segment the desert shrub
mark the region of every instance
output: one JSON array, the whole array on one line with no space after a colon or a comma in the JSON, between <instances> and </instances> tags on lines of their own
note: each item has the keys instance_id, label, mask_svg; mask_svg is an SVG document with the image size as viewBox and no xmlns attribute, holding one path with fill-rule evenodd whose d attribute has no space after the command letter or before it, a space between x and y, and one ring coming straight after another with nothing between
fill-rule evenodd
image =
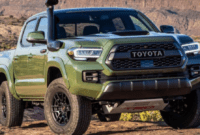
<instances>
[{"instance_id":1,"label":"desert shrub","mask_svg":"<svg viewBox=\"0 0 200 135\"><path fill-rule=\"evenodd\" d=\"M13 22L9 22L8 25L13 25Z\"/></svg>"},{"instance_id":2,"label":"desert shrub","mask_svg":"<svg viewBox=\"0 0 200 135\"><path fill-rule=\"evenodd\" d=\"M10 15L9 18L14 18L13 15Z\"/></svg>"},{"instance_id":3,"label":"desert shrub","mask_svg":"<svg viewBox=\"0 0 200 135\"><path fill-rule=\"evenodd\" d=\"M142 112L140 113L140 117L141 121L151 121L151 117L153 117L149 115L151 114L147 111L146 112Z\"/></svg>"},{"instance_id":4,"label":"desert shrub","mask_svg":"<svg viewBox=\"0 0 200 135\"><path fill-rule=\"evenodd\" d=\"M4 46L4 50L7 50L11 48L10 46L12 45L7 44L9 45Z\"/></svg>"},{"instance_id":5,"label":"desert shrub","mask_svg":"<svg viewBox=\"0 0 200 135\"><path fill-rule=\"evenodd\" d=\"M138 113L122 113L120 119L122 121L139 121L140 119L140 114Z\"/></svg>"},{"instance_id":6,"label":"desert shrub","mask_svg":"<svg viewBox=\"0 0 200 135\"><path fill-rule=\"evenodd\" d=\"M26 21L20 21L22 22L18 25L23 26L25 22Z\"/></svg>"},{"instance_id":7,"label":"desert shrub","mask_svg":"<svg viewBox=\"0 0 200 135\"><path fill-rule=\"evenodd\" d=\"M122 113L120 119L122 121L132 121L133 119L134 113Z\"/></svg>"},{"instance_id":8,"label":"desert shrub","mask_svg":"<svg viewBox=\"0 0 200 135\"><path fill-rule=\"evenodd\" d=\"M162 116L161 116L159 111L145 111L147 112L135 113L122 113L121 117L120 118L121 121L137 121L135 120L144 121L152 121L154 122L159 121L163 121Z\"/></svg>"},{"instance_id":9,"label":"desert shrub","mask_svg":"<svg viewBox=\"0 0 200 135\"><path fill-rule=\"evenodd\" d=\"M5 42L4 44L3 42L0 47L3 48L6 46Z\"/></svg>"},{"instance_id":10,"label":"desert shrub","mask_svg":"<svg viewBox=\"0 0 200 135\"><path fill-rule=\"evenodd\" d=\"M195 41L200 42L200 36L192 36L192 37Z\"/></svg>"},{"instance_id":11,"label":"desert shrub","mask_svg":"<svg viewBox=\"0 0 200 135\"><path fill-rule=\"evenodd\" d=\"M140 117L141 121L162 121L162 116L161 116L159 111L145 111L147 112L142 112L140 113Z\"/></svg>"}]
</instances>

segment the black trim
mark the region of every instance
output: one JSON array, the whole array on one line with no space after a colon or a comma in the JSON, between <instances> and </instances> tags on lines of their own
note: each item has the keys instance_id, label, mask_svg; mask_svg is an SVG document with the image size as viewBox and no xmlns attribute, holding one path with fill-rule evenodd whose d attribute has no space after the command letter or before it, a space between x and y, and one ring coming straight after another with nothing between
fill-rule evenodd
<instances>
[{"instance_id":1,"label":"black trim","mask_svg":"<svg viewBox=\"0 0 200 135\"><path fill-rule=\"evenodd\" d=\"M167 78L165 79L174 78L182 78L186 77L189 78L189 74L186 70L185 72L180 72L168 73L164 73L148 74L144 74L130 75L132 74L126 75L120 75L106 76L103 72L99 72L99 81L100 83L104 83L108 81L112 81L127 80L131 80L146 79L160 79Z\"/></svg>"},{"instance_id":2,"label":"black trim","mask_svg":"<svg viewBox=\"0 0 200 135\"><path fill-rule=\"evenodd\" d=\"M144 49L142 50L131 50L127 52L117 53L114 54L113 60L122 59L128 59L132 60L130 59L134 60L145 59L145 60L152 59L157 59L166 57L181 56L180 51L178 50L168 50L164 51L163 49L154 49L154 50L152 49L148 50L147 48L146 50ZM164 56L158 57L143 57L139 58L139 57L137 58L131 57L131 52L141 52L143 51L162 51L163 55Z\"/></svg>"},{"instance_id":3,"label":"black trim","mask_svg":"<svg viewBox=\"0 0 200 135\"><path fill-rule=\"evenodd\" d=\"M173 96L177 96L189 94L191 92L192 86L188 78L181 78L179 79L168 79L152 80L132 81L116 82L112 82L107 85L102 94L97 100L113 100L120 99L125 100L138 99L157 98L168 97Z\"/></svg>"},{"instance_id":4,"label":"black trim","mask_svg":"<svg viewBox=\"0 0 200 135\"><path fill-rule=\"evenodd\" d=\"M54 51L58 51L61 47L64 44L60 41L56 41L55 38L55 26L54 11L54 5L58 4L56 3L58 2L54 2L58 0L55 0L53 3L53 0L51 1L52 0L48 0L46 1L47 11L48 25L47 40L47 46L48 50L54 52Z\"/></svg>"},{"instance_id":5,"label":"black trim","mask_svg":"<svg viewBox=\"0 0 200 135\"><path fill-rule=\"evenodd\" d=\"M177 37L181 43L182 44L184 44L193 43L194 41L192 38L186 35L178 35Z\"/></svg>"},{"instance_id":6,"label":"black trim","mask_svg":"<svg viewBox=\"0 0 200 135\"><path fill-rule=\"evenodd\" d=\"M57 0L46 0L45 4L48 8L48 6L52 6L57 5L59 1Z\"/></svg>"},{"instance_id":7,"label":"black trim","mask_svg":"<svg viewBox=\"0 0 200 135\"><path fill-rule=\"evenodd\" d=\"M116 31L114 32L110 32L113 34L121 36L133 36L136 35L134 36L143 35L149 35L149 32L147 31Z\"/></svg>"}]
</instances>

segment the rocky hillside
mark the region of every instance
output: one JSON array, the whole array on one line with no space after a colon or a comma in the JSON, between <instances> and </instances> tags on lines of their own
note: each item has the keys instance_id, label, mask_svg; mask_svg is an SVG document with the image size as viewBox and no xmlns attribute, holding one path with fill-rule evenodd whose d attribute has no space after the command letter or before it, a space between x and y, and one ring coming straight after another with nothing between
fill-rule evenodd
<instances>
[{"instance_id":1,"label":"rocky hillside","mask_svg":"<svg viewBox=\"0 0 200 135\"><path fill-rule=\"evenodd\" d=\"M185 34L192 35L200 35L200 0L60 0L60 2L58 6L55 7L58 9L68 8L85 7L129 7L138 9L145 13L147 16L155 22L158 27L162 24L167 24L175 26L180 32ZM44 4L45 0L0 0L0 14L3 15L13 15L17 17L26 16L30 16L34 14L42 11L46 9L45 8Z\"/></svg>"}]
</instances>

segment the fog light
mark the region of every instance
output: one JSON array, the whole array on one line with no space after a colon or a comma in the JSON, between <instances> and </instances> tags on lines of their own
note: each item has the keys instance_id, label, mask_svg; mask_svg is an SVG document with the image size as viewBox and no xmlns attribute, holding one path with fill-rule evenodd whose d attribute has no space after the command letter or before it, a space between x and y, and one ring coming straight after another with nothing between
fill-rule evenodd
<instances>
[{"instance_id":1,"label":"fog light","mask_svg":"<svg viewBox=\"0 0 200 135\"><path fill-rule=\"evenodd\" d=\"M190 69L190 73L192 77L200 76L200 65L195 65L197 66L192 66Z\"/></svg>"},{"instance_id":2,"label":"fog light","mask_svg":"<svg viewBox=\"0 0 200 135\"><path fill-rule=\"evenodd\" d=\"M199 72L195 71L194 71L190 73L192 74L190 75L194 76L199 74Z\"/></svg>"},{"instance_id":3,"label":"fog light","mask_svg":"<svg viewBox=\"0 0 200 135\"><path fill-rule=\"evenodd\" d=\"M86 82L97 83L99 80L99 75L97 71L84 71L83 74L83 81Z\"/></svg>"}]
</instances>

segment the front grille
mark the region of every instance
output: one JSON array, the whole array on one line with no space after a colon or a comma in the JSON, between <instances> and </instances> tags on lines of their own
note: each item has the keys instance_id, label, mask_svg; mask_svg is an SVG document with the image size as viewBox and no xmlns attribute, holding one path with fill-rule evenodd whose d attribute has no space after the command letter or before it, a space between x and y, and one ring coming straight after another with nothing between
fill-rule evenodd
<instances>
[{"instance_id":1,"label":"front grille","mask_svg":"<svg viewBox=\"0 0 200 135\"><path fill-rule=\"evenodd\" d=\"M139 68L141 64L139 60L113 60L112 63L113 67L117 69L129 69L132 68L130 69L135 68Z\"/></svg>"},{"instance_id":2,"label":"front grille","mask_svg":"<svg viewBox=\"0 0 200 135\"><path fill-rule=\"evenodd\" d=\"M115 69L130 69L139 68L141 67L141 63L140 60L114 60L113 59L112 64ZM167 67L176 66L180 65L181 61L181 57L167 57L169 58L165 58L157 59L153 60L154 66L155 67ZM150 63L149 64L147 60L146 66L147 65L151 64Z\"/></svg>"},{"instance_id":3,"label":"front grille","mask_svg":"<svg viewBox=\"0 0 200 135\"><path fill-rule=\"evenodd\" d=\"M178 49L172 44L174 43L155 43L151 44L143 44L127 45L119 45L119 46L116 51L117 52L126 52L130 50L145 49L159 49L170 50L174 50Z\"/></svg>"},{"instance_id":4,"label":"front grille","mask_svg":"<svg viewBox=\"0 0 200 135\"><path fill-rule=\"evenodd\" d=\"M110 54L109 55L107 60L106 61L107 66L114 70L127 70L142 69L161 68L166 68L177 67L182 65L184 61L183 60L182 55L181 53L173 42L167 42L165 43L150 43L132 44L116 45L112 48L110 53L114 53L116 54L112 57L114 58L109 58ZM136 51L141 51L143 50L148 50L152 51L157 50L161 50L167 54L167 55L160 57L152 57L136 58L132 56L131 52Z\"/></svg>"},{"instance_id":5,"label":"front grille","mask_svg":"<svg viewBox=\"0 0 200 135\"><path fill-rule=\"evenodd\" d=\"M157 67L163 67L176 66L180 65L181 61L181 57L166 57L168 58L155 59L154 62L154 66Z\"/></svg>"}]
</instances>

